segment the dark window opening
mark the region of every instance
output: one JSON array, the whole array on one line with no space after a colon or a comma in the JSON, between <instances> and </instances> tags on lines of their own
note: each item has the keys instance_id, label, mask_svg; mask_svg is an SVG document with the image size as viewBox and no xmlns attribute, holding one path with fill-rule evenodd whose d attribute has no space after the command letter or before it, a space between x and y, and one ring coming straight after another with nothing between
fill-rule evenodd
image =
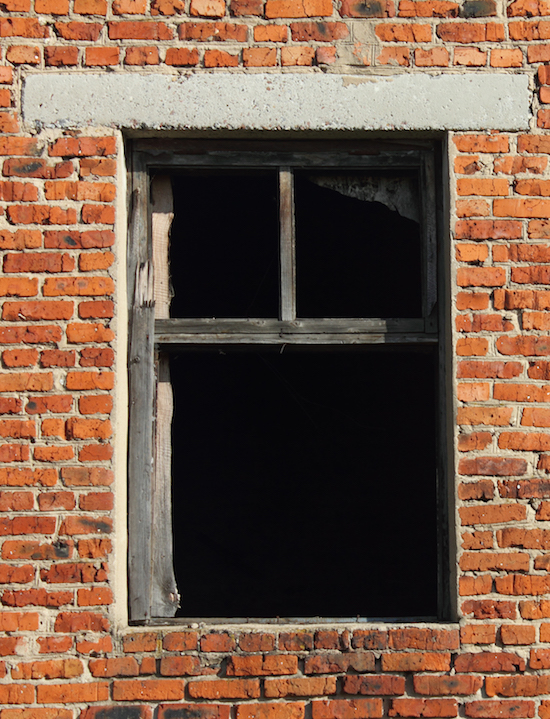
<instances>
[{"instance_id":1,"label":"dark window opening","mask_svg":"<svg viewBox=\"0 0 550 719\"><path fill-rule=\"evenodd\" d=\"M441 404L444 358L438 305L435 168L436 148L429 142L294 143L136 141L133 156L132 225L128 272L130 317L129 364L130 423L129 442L129 601L131 621L152 622L175 616L183 621L416 620L450 618L449 560L442 448L446 439Z\"/></svg>"},{"instance_id":2,"label":"dark window opening","mask_svg":"<svg viewBox=\"0 0 550 719\"><path fill-rule=\"evenodd\" d=\"M384 317L422 317L421 252L418 193L414 176L392 176L326 172L322 173L296 173L295 190L296 212L296 264L297 312L299 317ZM399 192L408 202L399 202ZM392 194L396 195L397 202L392 203ZM399 213L408 212L409 217Z\"/></svg>"},{"instance_id":3,"label":"dark window opening","mask_svg":"<svg viewBox=\"0 0 550 719\"><path fill-rule=\"evenodd\" d=\"M278 232L277 175L275 171L267 172L242 170L238 171L197 172L175 175L172 180L174 196L175 213L171 233L170 254L171 280L173 295L170 313L172 317L260 317L277 317L279 304L278 287Z\"/></svg>"},{"instance_id":4,"label":"dark window opening","mask_svg":"<svg viewBox=\"0 0 550 719\"><path fill-rule=\"evenodd\" d=\"M172 474L176 579L182 595L179 615L187 617L435 617L437 613L436 501L435 460L436 359L434 350L396 352L266 351L259 350L178 354L170 359L174 402Z\"/></svg>"}]
</instances>

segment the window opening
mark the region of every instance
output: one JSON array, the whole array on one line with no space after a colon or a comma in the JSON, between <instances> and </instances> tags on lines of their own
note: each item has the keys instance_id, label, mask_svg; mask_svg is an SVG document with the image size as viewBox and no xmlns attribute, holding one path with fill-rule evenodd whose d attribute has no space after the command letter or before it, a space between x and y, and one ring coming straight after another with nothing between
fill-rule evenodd
<instances>
[{"instance_id":1,"label":"window opening","mask_svg":"<svg viewBox=\"0 0 550 719\"><path fill-rule=\"evenodd\" d=\"M299 317L384 317L422 317L421 252L418 193L414 176L326 173L318 174L296 173L295 186L296 220L297 309Z\"/></svg>"},{"instance_id":2,"label":"window opening","mask_svg":"<svg viewBox=\"0 0 550 719\"><path fill-rule=\"evenodd\" d=\"M173 296L170 311L172 317L277 317L279 300L278 289L278 234L277 175L274 170L267 172L246 170L213 172L209 170L175 175L172 180L175 203L175 214L170 243L170 262Z\"/></svg>"},{"instance_id":3,"label":"window opening","mask_svg":"<svg viewBox=\"0 0 550 719\"><path fill-rule=\"evenodd\" d=\"M189 617L378 617L437 616L437 591L435 445L435 350L399 352L330 351L326 348L304 351L283 351L188 352L171 357L171 372L175 401L172 465L176 580L182 596L179 615Z\"/></svg>"},{"instance_id":4,"label":"window opening","mask_svg":"<svg viewBox=\"0 0 550 719\"><path fill-rule=\"evenodd\" d=\"M430 143L392 150L385 142L335 147L325 154L289 142L274 150L254 143L172 143L169 154L164 145L138 140L134 155L134 218L130 255L131 288L130 389L130 611L135 622L173 616L194 619L281 621L312 618L433 619L447 615L448 593L441 574L445 571L445 503L442 499L441 420L438 416L441 357L436 304L434 151ZM150 211L153 236L143 241Z\"/></svg>"}]
</instances>

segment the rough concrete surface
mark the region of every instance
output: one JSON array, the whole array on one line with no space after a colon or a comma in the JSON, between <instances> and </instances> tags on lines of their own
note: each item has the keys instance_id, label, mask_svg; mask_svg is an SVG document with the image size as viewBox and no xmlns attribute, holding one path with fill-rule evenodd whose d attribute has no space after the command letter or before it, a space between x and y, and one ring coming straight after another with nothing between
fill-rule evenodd
<instances>
[{"instance_id":1,"label":"rough concrete surface","mask_svg":"<svg viewBox=\"0 0 550 719\"><path fill-rule=\"evenodd\" d=\"M379 77L342 76L318 74L222 74L167 75L161 74L31 73L24 79L23 114L26 121L34 125L66 127L96 125L149 129L354 130L450 130L527 129L530 115L528 76L523 74L407 74Z\"/></svg>"}]
</instances>

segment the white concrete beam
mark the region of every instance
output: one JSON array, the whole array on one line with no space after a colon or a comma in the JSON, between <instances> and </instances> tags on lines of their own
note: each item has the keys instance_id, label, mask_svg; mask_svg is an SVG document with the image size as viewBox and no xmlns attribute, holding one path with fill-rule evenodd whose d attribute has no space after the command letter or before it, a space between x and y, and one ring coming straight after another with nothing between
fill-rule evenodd
<instances>
[{"instance_id":1,"label":"white concrete beam","mask_svg":"<svg viewBox=\"0 0 550 719\"><path fill-rule=\"evenodd\" d=\"M95 125L147 129L318 130L523 130L528 128L530 117L529 77L525 74L485 73L440 74L408 73L384 76L344 76L332 74L290 74L200 73L188 75L173 75L153 73L78 73L39 72L28 74L25 80L22 111L25 121L37 127L52 126L65 128Z\"/></svg>"}]
</instances>

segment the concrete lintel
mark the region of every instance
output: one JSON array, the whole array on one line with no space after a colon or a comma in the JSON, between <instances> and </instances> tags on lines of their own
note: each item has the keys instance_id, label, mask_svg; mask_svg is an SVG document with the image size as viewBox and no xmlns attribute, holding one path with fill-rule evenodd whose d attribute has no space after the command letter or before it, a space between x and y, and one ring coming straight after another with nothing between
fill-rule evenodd
<instances>
[{"instance_id":1,"label":"concrete lintel","mask_svg":"<svg viewBox=\"0 0 550 719\"><path fill-rule=\"evenodd\" d=\"M255 74L235 73L173 75L154 73L72 73L36 72L25 78L22 109L25 121L37 127L108 126L149 130L171 129L288 130L522 130L528 129L530 116L530 95L527 75L502 73L444 73L439 75L406 73L387 76L346 76L331 74Z\"/></svg>"}]
</instances>

